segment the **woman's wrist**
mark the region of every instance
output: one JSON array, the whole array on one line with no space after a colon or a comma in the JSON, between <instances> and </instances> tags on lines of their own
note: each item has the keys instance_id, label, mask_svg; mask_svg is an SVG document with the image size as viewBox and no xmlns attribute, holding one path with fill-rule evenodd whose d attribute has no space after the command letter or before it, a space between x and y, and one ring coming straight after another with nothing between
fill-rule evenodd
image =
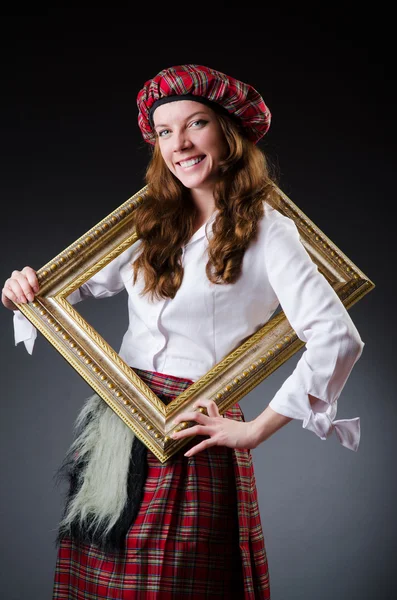
<instances>
[{"instance_id":1,"label":"woman's wrist","mask_svg":"<svg viewBox=\"0 0 397 600\"><path fill-rule=\"evenodd\" d=\"M294 419L280 414L275 411L268 405L265 410L257 417L252 422L252 436L254 447L256 447L273 435L277 431Z\"/></svg>"}]
</instances>

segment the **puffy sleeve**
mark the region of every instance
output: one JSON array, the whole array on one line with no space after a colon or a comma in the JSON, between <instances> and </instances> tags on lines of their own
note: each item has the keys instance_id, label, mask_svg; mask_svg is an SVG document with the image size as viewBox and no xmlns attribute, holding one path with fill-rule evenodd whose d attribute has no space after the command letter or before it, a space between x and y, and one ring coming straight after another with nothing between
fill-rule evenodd
<instances>
[{"instance_id":1,"label":"puffy sleeve","mask_svg":"<svg viewBox=\"0 0 397 600\"><path fill-rule=\"evenodd\" d=\"M324 441L334 430L342 445L357 452L360 439L360 417L335 421L338 399L354 365L361 355L364 345L354 324L338 295L320 272L301 242L298 229L293 220L283 215L275 209L271 209L267 221L265 240L265 263L269 281L289 322L299 338L305 343L306 347L292 374L286 379L269 404L272 409L282 415L303 421L302 427L312 431ZM309 400L308 393L318 399L312 406Z\"/></svg>"},{"instance_id":2,"label":"puffy sleeve","mask_svg":"<svg viewBox=\"0 0 397 600\"><path fill-rule=\"evenodd\" d=\"M130 257L131 252L124 252L98 272L89 280L69 295L67 299L71 304L75 304L86 298L91 297L99 298L110 297L122 291L125 287L123 276L123 272L129 265L128 261ZM27 351L32 354L34 345L37 335L37 330L32 324L19 310L15 310L13 320L15 345L23 341Z\"/></svg>"}]
</instances>

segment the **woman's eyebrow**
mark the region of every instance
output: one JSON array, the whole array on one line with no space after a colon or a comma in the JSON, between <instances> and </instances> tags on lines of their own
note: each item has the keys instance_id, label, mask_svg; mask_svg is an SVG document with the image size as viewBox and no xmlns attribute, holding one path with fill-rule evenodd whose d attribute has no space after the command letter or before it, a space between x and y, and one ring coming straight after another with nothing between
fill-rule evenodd
<instances>
[{"instance_id":1,"label":"woman's eyebrow","mask_svg":"<svg viewBox=\"0 0 397 600\"><path fill-rule=\"evenodd\" d=\"M195 116L199 114L203 114L207 116L207 113L204 111L197 111L186 117L185 121L186 121ZM164 127L169 126L166 124L157 124L154 126L155 128L160 127Z\"/></svg>"}]
</instances>

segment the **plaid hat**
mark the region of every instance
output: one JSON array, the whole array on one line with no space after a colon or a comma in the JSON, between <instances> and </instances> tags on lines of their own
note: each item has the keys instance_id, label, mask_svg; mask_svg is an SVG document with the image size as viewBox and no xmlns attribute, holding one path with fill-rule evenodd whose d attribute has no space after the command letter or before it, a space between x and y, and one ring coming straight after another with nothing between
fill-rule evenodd
<instances>
[{"instance_id":1,"label":"plaid hat","mask_svg":"<svg viewBox=\"0 0 397 600\"><path fill-rule=\"evenodd\" d=\"M259 93L251 86L225 74L207 67L193 64L175 66L162 70L153 78L147 81L137 96L138 114L138 123L145 141L151 144L155 143L155 136L152 117L155 110L160 104L177 100L192 100L204 103L239 120L248 138L256 144L269 129L271 118L271 114Z\"/></svg>"}]
</instances>

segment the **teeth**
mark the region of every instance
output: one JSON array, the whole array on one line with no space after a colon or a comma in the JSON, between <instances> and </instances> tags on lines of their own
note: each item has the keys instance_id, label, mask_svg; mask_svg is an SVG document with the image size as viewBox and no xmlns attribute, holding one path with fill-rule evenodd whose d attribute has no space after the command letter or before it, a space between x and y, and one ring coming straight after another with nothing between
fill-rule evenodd
<instances>
[{"instance_id":1,"label":"teeth","mask_svg":"<svg viewBox=\"0 0 397 600\"><path fill-rule=\"evenodd\" d=\"M185 167L183 168L192 166L197 163L202 161L204 157L198 157L185 161L180 161L180 166Z\"/></svg>"}]
</instances>

